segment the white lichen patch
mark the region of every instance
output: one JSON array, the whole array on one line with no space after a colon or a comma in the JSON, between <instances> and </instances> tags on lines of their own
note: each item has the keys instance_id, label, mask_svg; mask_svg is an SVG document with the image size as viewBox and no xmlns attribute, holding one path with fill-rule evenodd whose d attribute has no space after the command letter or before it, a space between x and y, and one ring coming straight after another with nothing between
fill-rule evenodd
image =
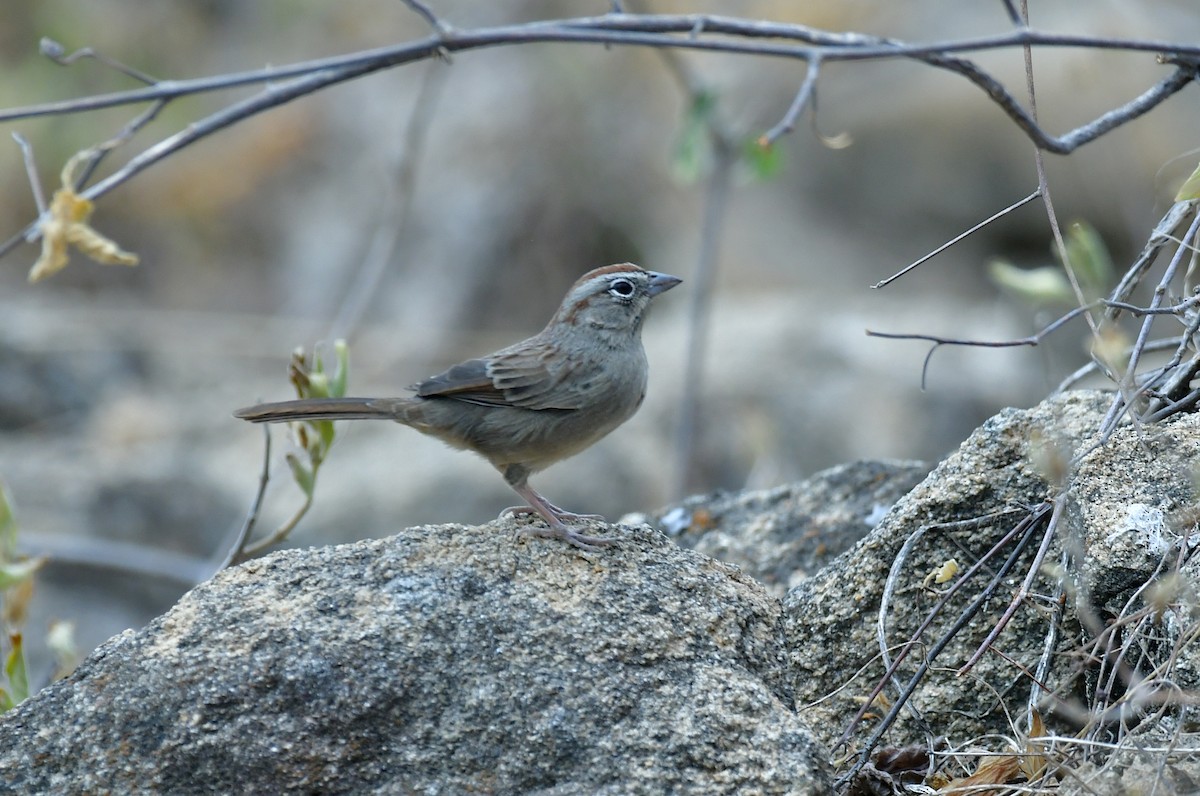
<instances>
[{"instance_id":1,"label":"white lichen patch","mask_svg":"<svg viewBox=\"0 0 1200 796\"><path fill-rule=\"evenodd\" d=\"M1106 536L1106 543L1111 545L1117 542L1126 534L1133 534L1141 539L1149 552L1158 555L1164 554L1171 548L1166 521L1165 512L1160 508L1142 503L1131 503L1126 508L1125 520Z\"/></svg>"}]
</instances>

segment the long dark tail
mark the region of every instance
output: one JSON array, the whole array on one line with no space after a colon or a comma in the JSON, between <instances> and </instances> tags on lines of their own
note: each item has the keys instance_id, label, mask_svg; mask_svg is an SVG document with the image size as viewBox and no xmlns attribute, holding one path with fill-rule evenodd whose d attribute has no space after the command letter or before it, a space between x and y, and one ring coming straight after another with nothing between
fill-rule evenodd
<instances>
[{"instance_id":1,"label":"long dark tail","mask_svg":"<svg viewBox=\"0 0 1200 796\"><path fill-rule=\"evenodd\" d=\"M236 410L233 416L255 423L269 423L302 420L384 419L396 420L397 399L346 398L326 399L305 399L261 404Z\"/></svg>"}]
</instances>

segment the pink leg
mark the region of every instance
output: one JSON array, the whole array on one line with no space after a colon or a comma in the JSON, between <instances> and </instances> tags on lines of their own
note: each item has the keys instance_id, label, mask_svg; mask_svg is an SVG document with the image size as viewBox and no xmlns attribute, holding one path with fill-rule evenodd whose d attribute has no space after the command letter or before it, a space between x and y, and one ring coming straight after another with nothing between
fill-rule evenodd
<instances>
[{"instance_id":1,"label":"pink leg","mask_svg":"<svg viewBox=\"0 0 1200 796\"><path fill-rule=\"evenodd\" d=\"M537 514L548 524L548 529L532 528L523 529L522 533L526 535L560 539L574 546L585 550L614 543L616 540L609 537L591 536L579 533L565 524L564 520L604 519L598 515L580 515L564 511L546 500L522 479L519 483L511 484L515 491L528 502L528 506L510 508L505 511L517 514Z\"/></svg>"},{"instance_id":2,"label":"pink leg","mask_svg":"<svg viewBox=\"0 0 1200 796\"><path fill-rule=\"evenodd\" d=\"M580 514L564 510L542 497L542 500L557 517L564 521L605 521L605 516L598 514ZM500 514L510 514L520 516L535 514L542 516L538 510L528 505L507 507Z\"/></svg>"}]
</instances>

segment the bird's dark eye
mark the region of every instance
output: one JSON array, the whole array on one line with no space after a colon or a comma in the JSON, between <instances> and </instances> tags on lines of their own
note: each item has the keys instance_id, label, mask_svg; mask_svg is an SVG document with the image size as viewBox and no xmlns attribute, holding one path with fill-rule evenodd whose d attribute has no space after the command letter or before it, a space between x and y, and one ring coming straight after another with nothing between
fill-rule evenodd
<instances>
[{"instance_id":1,"label":"bird's dark eye","mask_svg":"<svg viewBox=\"0 0 1200 796\"><path fill-rule=\"evenodd\" d=\"M634 285L630 280L623 278L619 278L612 281L610 285L609 292L613 295L617 297L627 298L633 295L635 289Z\"/></svg>"}]
</instances>

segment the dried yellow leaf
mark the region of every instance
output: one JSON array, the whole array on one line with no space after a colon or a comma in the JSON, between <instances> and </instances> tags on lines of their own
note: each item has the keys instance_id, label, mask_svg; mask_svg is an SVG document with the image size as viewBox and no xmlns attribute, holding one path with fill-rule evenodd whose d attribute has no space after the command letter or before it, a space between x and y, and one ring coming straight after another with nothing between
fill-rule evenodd
<instances>
[{"instance_id":1,"label":"dried yellow leaf","mask_svg":"<svg viewBox=\"0 0 1200 796\"><path fill-rule=\"evenodd\" d=\"M1027 780L1034 781L1047 769L1047 759L1043 751L1043 741L1029 740L1046 737L1046 730L1044 722L1038 711L1033 711L1028 738L1025 742L1025 754L1020 757L1020 767Z\"/></svg>"},{"instance_id":2,"label":"dried yellow leaf","mask_svg":"<svg viewBox=\"0 0 1200 796\"><path fill-rule=\"evenodd\" d=\"M95 206L91 201L77 194L72 186L74 170L86 153L80 153L69 161L62 171L62 187L55 192L47 217L39 226L42 237L42 252L29 274L29 282L36 282L59 271L69 263L69 248L73 246L98 263L131 266L138 265L138 255L123 250L113 241L101 234L87 223Z\"/></svg>"},{"instance_id":3,"label":"dried yellow leaf","mask_svg":"<svg viewBox=\"0 0 1200 796\"><path fill-rule=\"evenodd\" d=\"M1195 201L1200 199L1200 166L1198 166L1180 188L1175 197L1175 202L1186 201Z\"/></svg>"},{"instance_id":4,"label":"dried yellow leaf","mask_svg":"<svg viewBox=\"0 0 1200 796\"><path fill-rule=\"evenodd\" d=\"M924 588L928 588L933 584L941 585L953 579L961 569L954 558L947 560L939 567L931 571L924 579L922 584Z\"/></svg>"},{"instance_id":5,"label":"dried yellow leaf","mask_svg":"<svg viewBox=\"0 0 1200 796\"><path fill-rule=\"evenodd\" d=\"M1001 790L979 787L990 785L1004 785L1013 781L1022 775L1017 755L1003 755L1001 756L990 756L983 759L974 773L967 777L953 780L937 792L941 794L958 794L976 796L995 796Z\"/></svg>"}]
</instances>

